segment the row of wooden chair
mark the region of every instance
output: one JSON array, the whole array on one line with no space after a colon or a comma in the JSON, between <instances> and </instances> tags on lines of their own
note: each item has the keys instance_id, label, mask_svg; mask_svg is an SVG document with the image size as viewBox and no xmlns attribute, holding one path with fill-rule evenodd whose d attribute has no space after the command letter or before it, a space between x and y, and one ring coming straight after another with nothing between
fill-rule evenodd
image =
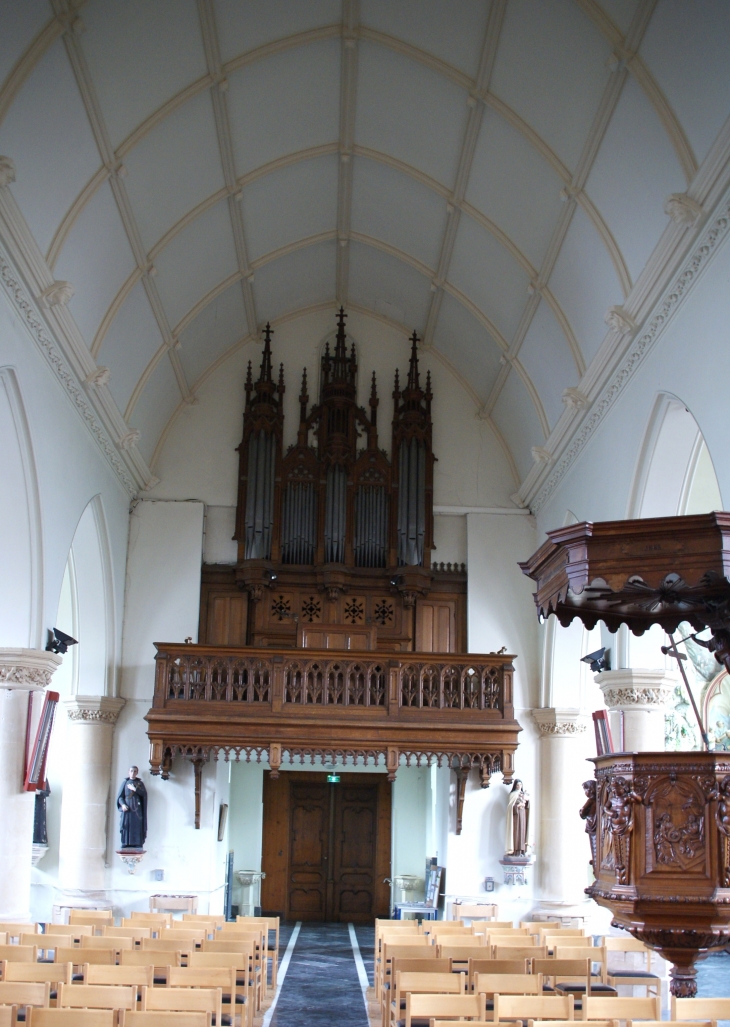
<instances>
[{"instance_id":1,"label":"row of wooden chair","mask_svg":"<svg viewBox=\"0 0 730 1027\"><path fill-rule=\"evenodd\" d=\"M118 1010L51 1009L30 1007L27 1011L25 1022L26 1027L211 1027L212 1015L208 1012L163 1012ZM17 1010L14 1006L0 1007L0 1027L16 1027Z\"/></svg>"}]
</instances>

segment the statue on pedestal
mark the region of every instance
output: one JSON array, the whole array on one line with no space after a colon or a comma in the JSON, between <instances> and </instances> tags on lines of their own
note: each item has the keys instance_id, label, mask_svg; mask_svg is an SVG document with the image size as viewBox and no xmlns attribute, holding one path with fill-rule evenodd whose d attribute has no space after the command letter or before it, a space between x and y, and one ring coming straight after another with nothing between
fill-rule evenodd
<instances>
[{"instance_id":1,"label":"statue on pedestal","mask_svg":"<svg viewBox=\"0 0 730 1027\"><path fill-rule=\"evenodd\" d=\"M516 778L509 796L506 815L505 855L514 856L526 856L530 839L529 832L530 804L529 797L520 780Z\"/></svg>"},{"instance_id":2,"label":"statue on pedestal","mask_svg":"<svg viewBox=\"0 0 730 1027\"><path fill-rule=\"evenodd\" d=\"M142 849L146 838L147 828L147 794L145 785L138 777L138 770L137 766L131 766L127 777L122 784L117 799L117 807L121 813L120 821L121 849Z\"/></svg>"}]
</instances>

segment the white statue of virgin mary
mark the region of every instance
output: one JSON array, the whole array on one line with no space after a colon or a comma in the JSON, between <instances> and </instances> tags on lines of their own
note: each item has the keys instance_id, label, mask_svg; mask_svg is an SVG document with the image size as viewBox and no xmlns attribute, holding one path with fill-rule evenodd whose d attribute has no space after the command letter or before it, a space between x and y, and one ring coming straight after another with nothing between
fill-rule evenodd
<instances>
[{"instance_id":1,"label":"white statue of virgin mary","mask_svg":"<svg viewBox=\"0 0 730 1027\"><path fill-rule=\"evenodd\" d=\"M506 817L505 855L525 855L530 842L529 824L530 818L530 806L529 797L520 780L516 779L510 793L507 806Z\"/></svg>"}]
</instances>

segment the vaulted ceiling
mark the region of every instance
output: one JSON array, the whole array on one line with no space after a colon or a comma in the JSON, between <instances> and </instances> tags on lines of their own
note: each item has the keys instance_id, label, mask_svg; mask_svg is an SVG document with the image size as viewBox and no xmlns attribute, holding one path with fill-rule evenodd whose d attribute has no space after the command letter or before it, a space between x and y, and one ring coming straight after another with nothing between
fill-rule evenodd
<instances>
[{"instance_id":1,"label":"vaulted ceiling","mask_svg":"<svg viewBox=\"0 0 730 1027\"><path fill-rule=\"evenodd\" d=\"M420 334L460 374L478 409L508 445L520 480L527 476L568 405L581 405L581 382L622 316L668 223L665 201L690 189L730 111L730 5L724 0L274 0L92 0L75 6L60 0L2 0L0 12L0 151L15 164L11 191L52 280L74 287L66 308L100 373L96 378L132 433L127 440L149 462L167 422L224 354L272 321L340 302Z\"/></svg>"}]
</instances>

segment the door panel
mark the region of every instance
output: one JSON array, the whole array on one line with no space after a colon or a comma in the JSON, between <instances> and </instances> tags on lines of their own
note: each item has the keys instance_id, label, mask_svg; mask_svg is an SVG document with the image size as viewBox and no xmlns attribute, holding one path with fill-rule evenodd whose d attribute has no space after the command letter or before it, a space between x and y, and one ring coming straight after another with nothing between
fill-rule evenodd
<instances>
[{"instance_id":1,"label":"door panel","mask_svg":"<svg viewBox=\"0 0 730 1027\"><path fill-rule=\"evenodd\" d=\"M283 913L288 919L369 922L375 917L388 915L389 890L383 879L390 876L391 811L391 787L384 775L342 774L340 784L328 784L323 773L283 772L278 780L266 782L264 790L264 839L262 868L267 875L263 883L262 902L267 913Z\"/></svg>"}]
</instances>

